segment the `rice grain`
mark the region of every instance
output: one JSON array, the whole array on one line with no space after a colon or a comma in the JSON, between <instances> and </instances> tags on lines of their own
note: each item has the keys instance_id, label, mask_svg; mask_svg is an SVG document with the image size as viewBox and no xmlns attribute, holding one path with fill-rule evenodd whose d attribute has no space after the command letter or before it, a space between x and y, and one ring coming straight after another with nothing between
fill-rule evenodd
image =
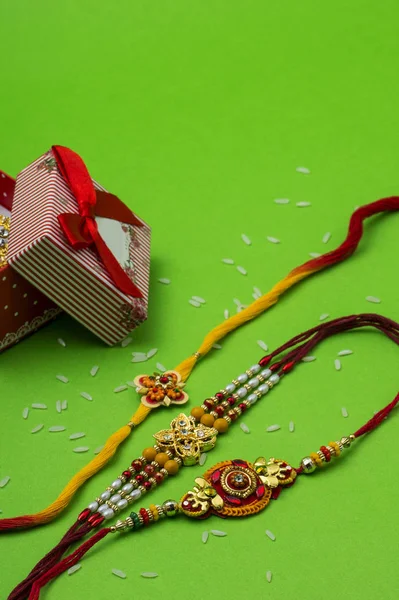
<instances>
[{"instance_id":1,"label":"rice grain","mask_svg":"<svg viewBox=\"0 0 399 600\"><path fill-rule=\"evenodd\" d=\"M58 414L59 412L59 415L62 411L61 401L59 400L57 400L56 403L56 410Z\"/></svg>"},{"instance_id":2,"label":"rice grain","mask_svg":"<svg viewBox=\"0 0 399 600\"><path fill-rule=\"evenodd\" d=\"M297 202L296 205L298 207L307 207L311 206L311 203L310 202L302 201L301 202Z\"/></svg>"},{"instance_id":3,"label":"rice grain","mask_svg":"<svg viewBox=\"0 0 399 600\"><path fill-rule=\"evenodd\" d=\"M161 373L162 371L162 373L167 371L166 367L161 363L159 362L156 363L156 367Z\"/></svg>"},{"instance_id":4,"label":"rice grain","mask_svg":"<svg viewBox=\"0 0 399 600\"><path fill-rule=\"evenodd\" d=\"M240 426L241 430L245 433L248 434L250 433L250 429L249 428L245 423L241 423Z\"/></svg>"},{"instance_id":5,"label":"rice grain","mask_svg":"<svg viewBox=\"0 0 399 600\"><path fill-rule=\"evenodd\" d=\"M138 363L147 361L147 356L144 354L136 354L138 355L134 355L131 361L133 363Z\"/></svg>"},{"instance_id":6,"label":"rice grain","mask_svg":"<svg viewBox=\"0 0 399 600\"><path fill-rule=\"evenodd\" d=\"M226 309L224 311L224 319L228 319L229 317L229 311L230 310Z\"/></svg>"},{"instance_id":7,"label":"rice grain","mask_svg":"<svg viewBox=\"0 0 399 600\"><path fill-rule=\"evenodd\" d=\"M353 354L353 351L349 349L346 349L338 352L338 356L345 356Z\"/></svg>"},{"instance_id":8,"label":"rice grain","mask_svg":"<svg viewBox=\"0 0 399 600\"><path fill-rule=\"evenodd\" d=\"M268 347L266 343L265 342L261 340L257 340L257 343L260 348L265 351L268 351Z\"/></svg>"},{"instance_id":9,"label":"rice grain","mask_svg":"<svg viewBox=\"0 0 399 600\"><path fill-rule=\"evenodd\" d=\"M268 427L267 427L266 431L269 432L273 432L278 430L281 429L280 425L276 424L275 424Z\"/></svg>"},{"instance_id":10,"label":"rice grain","mask_svg":"<svg viewBox=\"0 0 399 600\"><path fill-rule=\"evenodd\" d=\"M202 453L200 456L199 461L199 465L202 466L204 465L207 459L207 453Z\"/></svg>"},{"instance_id":11,"label":"rice grain","mask_svg":"<svg viewBox=\"0 0 399 600\"><path fill-rule=\"evenodd\" d=\"M46 410L47 409L47 405L42 403L34 403L30 406L34 409Z\"/></svg>"},{"instance_id":12,"label":"rice grain","mask_svg":"<svg viewBox=\"0 0 399 600\"><path fill-rule=\"evenodd\" d=\"M289 424L289 432L294 432L295 430L295 425L293 421L290 421Z\"/></svg>"},{"instance_id":13,"label":"rice grain","mask_svg":"<svg viewBox=\"0 0 399 600\"><path fill-rule=\"evenodd\" d=\"M267 529L265 532L266 536L271 540L274 541L276 540L276 536L271 531Z\"/></svg>"},{"instance_id":14,"label":"rice grain","mask_svg":"<svg viewBox=\"0 0 399 600\"><path fill-rule=\"evenodd\" d=\"M222 262L229 265L233 265L234 264L234 260L229 258L224 258L223 257Z\"/></svg>"},{"instance_id":15,"label":"rice grain","mask_svg":"<svg viewBox=\"0 0 399 600\"><path fill-rule=\"evenodd\" d=\"M271 583L272 579L272 573L270 570L266 572L266 578L268 583Z\"/></svg>"},{"instance_id":16,"label":"rice grain","mask_svg":"<svg viewBox=\"0 0 399 600\"><path fill-rule=\"evenodd\" d=\"M344 407L341 408L341 413L344 418L347 418L348 417L348 413L346 408Z\"/></svg>"},{"instance_id":17,"label":"rice grain","mask_svg":"<svg viewBox=\"0 0 399 600\"><path fill-rule=\"evenodd\" d=\"M74 433L69 436L69 439L72 440L81 439L79 438L85 437L86 434L83 432L76 432L78 433Z\"/></svg>"},{"instance_id":18,"label":"rice grain","mask_svg":"<svg viewBox=\"0 0 399 600\"><path fill-rule=\"evenodd\" d=\"M200 303L201 304L205 304L206 302L207 301L203 298L199 296L194 296L196 295L192 296L192 299Z\"/></svg>"},{"instance_id":19,"label":"rice grain","mask_svg":"<svg viewBox=\"0 0 399 600\"><path fill-rule=\"evenodd\" d=\"M308 363L306 362L312 362L316 360L316 356L314 356L308 355L310 356L306 356L302 358L302 362Z\"/></svg>"},{"instance_id":20,"label":"rice grain","mask_svg":"<svg viewBox=\"0 0 399 600\"><path fill-rule=\"evenodd\" d=\"M152 349L151 349L147 352L146 357L147 355L147 359L149 359L155 355L158 351L158 348L154 348Z\"/></svg>"},{"instance_id":21,"label":"rice grain","mask_svg":"<svg viewBox=\"0 0 399 600\"><path fill-rule=\"evenodd\" d=\"M71 567L67 570L68 575L71 575L77 571L81 568L81 564L79 563L77 563L77 564Z\"/></svg>"},{"instance_id":22,"label":"rice grain","mask_svg":"<svg viewBox=\"0 0 399 600\"><path fill-rule=\"evenodd\" d=\"M202 539L202 543L206 544L208 540L209 536L209 532L208 531L204 531L202 534L201 539Z\"/></svg>"},{"instance_id":23,"label":"rice grain","mask_svg":"<svg viewBox=\"0 0 399 600\"><path fill-rule=\"evenodd\" d=\"M123 348L126 347L132 342L132 338L130 337L125 338L121 343L121 347Z\"/></svg>"},{"instance_id":24,"label":"rice grain","mask_svg":"<svg viewBox=\"0 0 399 600\"><path fill-rule=\"evenodd\" d=\"M67 410L68 406L68 402L67 400L63 400L61 406L62 410Z\"/></svg>"},{"instance_id":25,"label":"rice grain","mask_svg":"<svg viewBox=\"0 0 399 600\"><path fill-rule=\"evenodd\" d=\"M252 242L251 241L247 235L243 234L241 234L241 237L243 241L246 245L251 245Z\"/></svg>"},{"instance_id":26,"label":"rice grain","mask_svg":"<svg viewBox=\"0 0 399 600\"><path fill-rule=\"evenodd\" d=\"M96 376L97 373L99 369L99 367L100 366L96 365L92 367L90 371L90 375L93 377Z\"/></svg>"},{"instance_id":27,"label":"rice grain","mask_svg":"<svg viewBox=\"0 0 399 600\"><path fill-rule=\"evenodd\" d=\"M84 453L88 451L89 449L89 447L85 446L81 446L79 447L75 447L73 450L73 452L78 453Z\"/></svg>"},{"instance_id":28,"label":"rice grain","mask_svg":"<svg viewBox=\"0 0 399 600\"><path fill-rule=\"evenodd\" d=\"M61 374L57 375L56 374L56 379L57 379L63 383L68 383L69 381L69 379L63 375L59 375Z\"/></svg>"},{"instance_id":29,"label":"rice grain","mask_svg":"<svg viewBox=\"0 0 399 600\"><path fill-rule=\"evenodd\" d=\"M158 573L154 572L142 572L141 575L144 578L154 578L158 577Z\"/></svg>"},{"instance_id":30,"label":"rice grain","mask_svg":"<svg viewBox=\"0 0 399 600\"><path fill-rule=\"evenodd\" d=\"M36 426L31 430L32 435L33 434L34 434L42 430L44 426L43 424L40 424Z\"/></svg>"},{"instance_id":31,"label":"rice grain","mask_svg":"<svg viewBox=\"0 0 399 600\"><path fill-rule=\"evenodd\" d=\"M324 313L320 315L319 320L322 321L328 318L329 316L329 314L328 313Z\"/></svg>"},{"instance_id":32,"label":"rice grain","mask_svg":"<svg viewBox=\"0 0 399 600\"><path fill-rule=\"evenodd\" d=\"M124 391L128 389L128 386L126 385L122 385L117 387L113 389L114 393L118 393Z\"/></svg>"},{"instance_id":33,"label":"rice grain","mask_svg":"<svg viewBox=\"0 0 399 600\"><path fill-rule=\"evenodd\" d=\"M296 171L299 173L306 174L310 174L310 170L308 168L304 167L300 167L302 166L298 167L297 166Z\"/></svg>"},{"instance_id":34,"label":"rice grain","mask_svg":"<svg viewBox=\"0 0 399 600\"><path fill-rule=\"evenodd\" d=\"M91 395L86 392L82 392L81 391L80 396L89 401L92 401L93 399Z\"/></svg>"},{"instance_id":35,"label":"rice grain","mask_svg":"<svg viewBox=\"0 0 399 600\"><path fill-rule=\"evenodd\" d=\"M126 579L127 575L122 571L118 569L112 569L112 574L113 574L118 577L122 579Z\"/></svg>"},{"instance_id":36,"label":"rice grain","mask_svg":"<svg viewBox=\"0 0 399 600\"><path fill-rule=\"evenodd\" d=\"M168 285L171 283L171 280L166 278L159 278L158 280L161 284Z\"/></svg>"},{"instance_id":37,"label":"rice grain","mask_svg":"<svg viewBox=\"0 0 399 600\"><path fill-rule=\"evenodd\" d=\"M242 275L247 275L247 272L245 268L241 266L238 265L236 268L238 272L239 271Z\"/></svg>"},{"instance_id":38,"label":"rice grain","mask_svg":"<svg viewBox=\"0 0 399 600\"><path fill-rule=\"evenodd\" d=\"M289 203L290 201L289 199L285 198L276 198L278 199L274 199L274 203L275 203L279 205L285 205Z\"/></svg>"},{"instance_id":39,"label":"rice grain","mask_svg":"<svg viewBox=\"0 0 399 600\"><path fill-rule=\"evenodd\" d=\"M201 307L201 304L198 302L192 299L189 299L188 303L197 308Z\"/></svg>"},{"instance_id":40,"label":"rice grain","mask_svg":"<svg viewBox=\"0 0 399 600\"><path fill-rule=\"evenodd\" d=\"M219 530L215 530L213 529L209 532L213 535L217 537L223 537L227 536L227 532L226 532Z\"/></svg>"},{"instance_id":41,"label":"rice grain","mask_svg":"<svg viewBox=\"0 0 399 600\"><path fill-rule=\"evenodd\" d=\"M372 296L367 296L366 299L368 302L373 303L381 303L381 301L378 297Z\"/></svg>"},{"instance_id":42,"label":"rice grain","mask_svg":"<svg viewBox=\"0 0 399 600\"><path fill-rule=\"evenodd\" d=\"M335 359L334 361L335 369L338 371L342 370L341 369L341 361L339 359Z\"/></svg>"},{"instance_id":43,"label":"rice grain","mask_svg":"<svg viewBox=\"0 0 399 600\"><path fill-rule=\"evenodd\" d=\"M50 427L49 428L49 432L61 432L66 430L66 427L64 426L52 426Z\"/></svg>"},{"instance_id":44,"label":"rice grain","mask_svg":"<svg viewBox=\"0 0 399 600\"><path fill-rule=\"evenodd\" d=\"M330 232L326 232L323 237L322 240L323 243L328 243L328 241L329 241L331 237L331 233Z\"/></svg>"},{"instance_id":45,"label":"rice grain","mask_svg":"<svg viewBox=\"0 0 399 600\"><path fill-rule=\"evenodd\" d=\"M23 409L22 414L23 419L27 419L29 414L29 408L27 407Z\"/></svg>"},{"instance_id":46,"label":"rice grain","mask_svg":"<svg viewBox=\"0 0 399 600\"><path fill-rule=\"evenodd\" d=\"M58 338L57 341L62 347L66 347L66 343L62 338Z\"/></svg>"},{"instance_id":47,"label":"rice grain","mask_svg":"<svg viewBox=\"0 0 399 600\"><path fill-rule=\"evenodd\" d=\"M270 242L275 244L279 244L280 242L281 241L277 238L271 236L267 236L267 240Z\"/></svg>"},{"instance_id":48,"label":"rice grain","mask_svg":"<svg viewBox=\"0 0 399 600\"><path fill-rule=\"evenodd\" d=\"M0 488L4 488L9 482L11 478L9 477L11 476L5 476L4 478L0 480Z\"/></svg>"}]
</instances>

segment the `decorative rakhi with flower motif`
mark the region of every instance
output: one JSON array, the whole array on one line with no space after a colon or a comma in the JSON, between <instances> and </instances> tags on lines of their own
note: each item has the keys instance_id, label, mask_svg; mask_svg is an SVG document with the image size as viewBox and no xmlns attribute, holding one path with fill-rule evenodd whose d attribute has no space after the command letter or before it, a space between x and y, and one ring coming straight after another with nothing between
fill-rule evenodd
<instances>
[{"instance_id":1,"label":"decorative rakhi with flower motif","mask_svg":"<svg viewBox=\"0 0 399 600\"><path fill-rule=\"evenodd\" d=\"M153 375L142 374L137 376L134 380L138 393L142 396L141 399L142 404L150 408L156 408L162 405L167 406L171 404L185 404L188 400L188 395L181 389L186 385L181 379L181 375L177 372L172 370L161 373L154 372Z\"/></svg>"}]
</instances>

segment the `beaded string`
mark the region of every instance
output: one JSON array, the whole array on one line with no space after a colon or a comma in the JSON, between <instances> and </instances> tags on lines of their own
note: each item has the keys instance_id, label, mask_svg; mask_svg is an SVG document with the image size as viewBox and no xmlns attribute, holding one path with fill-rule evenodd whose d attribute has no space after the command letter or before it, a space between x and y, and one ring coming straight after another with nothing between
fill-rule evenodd
<instances>
[{"instance_id":1,"label":"beaded string","mask_svg":"<svg viewBox=\"0 0 399 600\"><path fill-rule=\"evenodd\" d=\"M42 574L40 578L34 583L28 600L39 600L41 589L50 581L77 563L92 547L111 533L127 531L134 532L141 528L157 522L166 517L173 517L183 513L181 503L174 500L167 500L161 505L152 504L147 508L140 508L138 513L132 512L130 516L122 521L118 521L115 526L104 528L99 531L72 553L50 569ZM321 468L331 462L332 457L339 458L343 451L351 447L352 443L361 436L370 432L382 422L399 402L399 393L394 400L380 411L362 427L353 434L342 437L339 441L331 442L326 446L321 446L319 450L302 459L300 466L295 470L297 475L313 473L316 469ZM250 509L234 510L234 516L257 514L268 504L268 499L260 501ZM225 463L219 463L217 467L222 467ZM280 493L282 488L278 488Z\"/></svg>"},{"instance_id":2,"label":"beaded string","mask_svg":"<svg viewBox=\"0 0 399 600\"><path fill-rule=\"evenodd\" d=\"M385 212L395 211L399 209L399 197L393 196L360 207L351 216L346 238L337 248L317 258L310 260L295 268L268 292L239 313L227 319L213 329L207 334L198 350L180 363L175 370L181 375L181 380L185 382L200 358L204 357L212 348L214 344L224 338L227 334L260 315L277 302L283 294L301 280L322 270L345 260L354 253L363 235L363 225L365 220L374 215ZM7 519L0 519L0 531L8 531L20 528L29 528L50 522L65 509L77 491L84 483L101 469L114 455L121 443L130 436L132 430L140 424L150 413L152 409L141 404L127 423L109 437L100 453L78 472L73 477L53 502L44 509L33 514Z\"/></svg>"},{"instance_id":3,"label":"beaded string","mask_svg":"<svg viewBox=\"0 0 399 600\"><path fill-rule=\"evenodd\" d=\"M328 321L298 335L272 352L213 395L205 400L201 406L195 407L191 410L192 419L206 427L213 427L221 434L225 433L243 412L250 408L280 382L281 378L289 373L313 347L324 339L339 332L371 326L382 332L399 345L399 323L377 314L368 313ZM85 509L79 514L76 524L77 529L73 531L73 542L81 538L137 500L143 495L162 483L166 477L177 474L183 462L172 450L163 451L156 445L144 449L141 456L133 460L129 466ZM16 587L9 597L9 600L22 600L32 585L42 574L45 564L48 570L59 561L72 542L67 533L52 551L36 565L27 578ZM342 442L331 442L311 458L317 466L333 456L338 456L344 446ZM154 519L154 513L143 513L132 513L131 518L141 526ZM378 414L371 421L378 424Z\"/></svg>"}]
</instances>

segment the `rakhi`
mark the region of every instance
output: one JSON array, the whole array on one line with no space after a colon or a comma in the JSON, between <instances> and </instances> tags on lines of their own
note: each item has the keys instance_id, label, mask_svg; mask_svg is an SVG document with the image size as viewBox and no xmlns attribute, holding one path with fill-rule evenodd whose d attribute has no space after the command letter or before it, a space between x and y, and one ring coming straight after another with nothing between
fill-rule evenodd
<instances>
[{"instance_id":1,"label":"rakhi","mask_svg":"<svg viewBox=\"0 0 399 600\"><path fill-rule=\"evenodd\" d=\"M201 455L215 447L218 435L226 432L242 413L249 409L279 383L280 379L287 374L321 341L337 333L369 326L375 327L399 345L399 323L375 314L360 314L333 320L317 326L293 338L259 361L198 406L193 408L189 417L181 413L172 421L170 428L162 430L154 435L155 445L144 449L141 456L136 459L85 509L80 513L76 521L59 542L34 568L23 582L17 586L11 594L8 600L20 600L26 598L33 585L59 565L62 557L69 547L149 491L162 483L166 477L177 474L181 466L190 466L201 462ZM130 520L118 522L116 529L146 525L161 515L142 508L138 513L131 513ZM341 448L338 441L323 447L311 457L316 466L338 454ZM230 502L240 515L246 505L232 495ZM380 423L378 415L385 417L387 413L385 408L369 422ZM99 540L96 535L82 546L88 550L92 539ZM183 504L182 509L187 508L188 513L194 512L196 516L203 516L207 511L199 515ZM271 466L267 474L271 477L277 473ZM290 468L283 471L295 476ZM205 492L199 489L202 499ZM391 403L388 413L395 404ZM115 530L107 528L107 533ZM212 504L216 510L218 505Z\"/></svg>"},{"instance_id":2,"label":"rakhi","mask_svg":"<svg viewBox=\"0 0 399 600\"><path fill-rule=\"evenodd\" d=\"M0 268L7 264L8 242L10 226L10 218L4 216L0 213Z\"/></svg>"},{"instance_id":3,"label":"rakhi","mask_svg":"<svg viewBox=\"0 0 399 600\"><path fill-rule=\"evenodd\" d=\"M359 244L363 231L363 223L367 218L380 213L399 210L399 197L393 196L359 207L351 216L347 236L343 243L334 250L309 261L294 269L267 293L256 300L249 306L237 314L227 319L207 334L198 350L178 365L174 370L164 374L148 375L140 385L143 393L140 405L128 422L110 436L99 454L77 473L76 473L54 501L44 509L36 513L8 519L0 519L0 532L32 527L50 522L60 514L69 503L79 488L111 459L119 446L144 419L156 408L173 404L183 404L188 401L188 396L182 389L191 372L201 358L208 354L214 344L245 323L255 318L278 302L281 295L301 280L328 267L343 261L351 256Z\"/></svg>"}]
</instances>

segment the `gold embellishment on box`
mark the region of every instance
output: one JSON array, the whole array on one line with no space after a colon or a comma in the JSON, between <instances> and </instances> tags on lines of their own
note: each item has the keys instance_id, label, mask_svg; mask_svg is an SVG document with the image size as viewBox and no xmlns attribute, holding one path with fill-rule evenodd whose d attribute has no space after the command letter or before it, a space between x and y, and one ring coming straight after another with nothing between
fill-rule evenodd
<instances>
[{"instance_id":1,"label":"gold embellishment on box","mask_svg":"<svg viewBox=\"0 0 399 600\"><path fill-rule=\"evenodd\" d=\"M8 242L10 227L10 218L0 215L0 268L7 264Z\"/></svg>"},{"instance_id":2,"label":"gold embellishment on box","mask_svg":"<svg viewBox=\"0 0 399 600\"><path fill-rule=\"evenodd\" d=\"M40 170L47 170L48 173L52 172L53 170L57 168L57 164L55 158L50 156L38 164L37 169Z\"/></svg>"}]
</instances>

